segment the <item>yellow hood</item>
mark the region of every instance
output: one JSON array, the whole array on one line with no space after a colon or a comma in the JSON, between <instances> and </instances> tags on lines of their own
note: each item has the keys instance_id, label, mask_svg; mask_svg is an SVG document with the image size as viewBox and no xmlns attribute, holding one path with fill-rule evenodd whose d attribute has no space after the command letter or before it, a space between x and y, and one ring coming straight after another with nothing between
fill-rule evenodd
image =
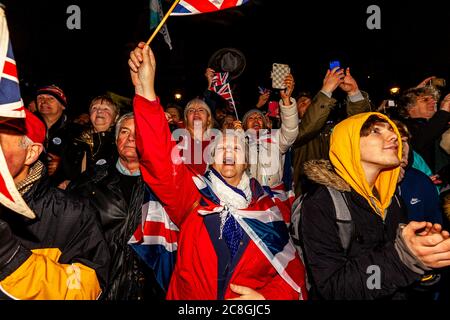
<instances>
[{"instance_id":1,"label":"yellow hood","mask_svg":"<svg viewBox=\"0 0 450 320\"><path fill-rule=\"evenodd\" d=\"M385 219L386 210L389 206L395 191L400 170L400 167L389 170L383 170L379 175L375 183L375 185L380 197L380 201L375 197L368 183L360 161L360 132L363 125L370 116L375 115L383 119L386 119L393 128L399 139L398 157L401 159L402 151L402 147L400 135L396 126L388 117L380 113L370 112L356 115L348 118L336 125L331 136L329 157L338 175L344 179L354 190L365 198L378 215Z\"/></svg>"}]
</instances>

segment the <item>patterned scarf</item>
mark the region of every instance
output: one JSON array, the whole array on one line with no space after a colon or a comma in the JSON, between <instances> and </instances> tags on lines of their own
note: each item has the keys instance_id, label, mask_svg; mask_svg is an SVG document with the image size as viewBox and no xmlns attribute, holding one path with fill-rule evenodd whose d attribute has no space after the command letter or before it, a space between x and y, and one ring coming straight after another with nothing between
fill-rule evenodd
<instances>
[{"instance_id":1,"label":"patterned scarf","mask_svg":"<svg viewBox=\"0 0 450 320\"><path fill-rule=\"evenodd\" d=\"M239 248L239 244L243 237L244 232L242 228L231 213L241 209L246 209L250 203L252 196L250 185L250 180L247 174L244 173L238 186L234 187L227 183L216 170L212 169L205 174L205 176L211 184L212 190L220 201L220 205L224 207L220 214L220 235L219 240L223 237L230 251L232 259Z\"/></svg>"},{"instance_id":2,"label":"patterned scarf","mask_svg":"<svg viewBox=\"0 0 450 320\"><path fill-rule=\"evenodd\" d=\"M44 170L44 166L42 162L41 161L37 161L31 168L26 178L20 182L16 184L17 189L21 195L22 196L28 192L31 189L35 182L39 180L43 175Z\"/></svg>"}]
</instances>

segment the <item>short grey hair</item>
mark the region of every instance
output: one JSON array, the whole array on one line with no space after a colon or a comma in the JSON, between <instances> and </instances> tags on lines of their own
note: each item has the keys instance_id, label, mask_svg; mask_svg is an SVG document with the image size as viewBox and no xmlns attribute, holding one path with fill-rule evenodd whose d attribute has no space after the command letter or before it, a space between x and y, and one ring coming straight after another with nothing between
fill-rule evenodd
<instances>
[{"instance_id":1,"label":"short grey hair","mask_svg":"<svg viewBox=\"0 0 450 320\"><path fill-rule=\"evenodd\" d=\"M117 141L122 125L124 121L130 119L134 119L134 117L135 117L133 112L130 112L125 114L120 117L116 124L115 131L115 140Z\"/></svg>"},{"instance_id":2,"label":"short grey hair","mask_svg":"<svg viewBox=\"0 0 450 320\"><path fill-rule=\"evenodd\" d=\"M188 102L184 110L184 121L187 126L187 114L189 109L194 106L198 105L206 109L209 117L209 123L208 128L211 129L212 129L214 125L214 121L213 116L211 112L211 110L207 103L203 100L199 98L194 98Z\"/></svg>"}]
</instances>

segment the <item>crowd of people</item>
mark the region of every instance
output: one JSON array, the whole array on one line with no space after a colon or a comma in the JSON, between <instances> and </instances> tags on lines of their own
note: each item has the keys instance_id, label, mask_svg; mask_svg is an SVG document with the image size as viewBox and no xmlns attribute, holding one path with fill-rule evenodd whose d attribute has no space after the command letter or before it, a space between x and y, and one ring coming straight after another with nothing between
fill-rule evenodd
<instances>
[{"instance_id":1,"label":"crowd of people","mask_svg":"<svg viewBox=\"0 0 450 320\"><path fill-rule=\"evenodd\" d=\"M401 93L393 108L376 108L348 69L327 70L321 87L315 95L297 90L294 75L290 74L284 79L284 89L261 92L258 101L240 119L230 103L212 90L211 83L217 70L206 69L207 90L184 106L160 101L155 88L157 61L150 47L140 42L131 53L128 62L135 93L131 110L123 110L111 96L104 95L92 98L87 113L71 120L66 114L70 101L59 86L51 85L39 88L29 105L24 123L19 125L15 119L0 118L0 146L16 188L36 217L24 217L2 203L0 207L0 299L205 300L300 300L395 299L418 300L444 300L450 298L450 235L448 231L450 211L450 95L443 96L443 87L434 86L432 77ZM334 94L338 89L346 95L342 109ZM278 115L267 111L269 103L277 103Z\"/></svg>"}]
</instances>

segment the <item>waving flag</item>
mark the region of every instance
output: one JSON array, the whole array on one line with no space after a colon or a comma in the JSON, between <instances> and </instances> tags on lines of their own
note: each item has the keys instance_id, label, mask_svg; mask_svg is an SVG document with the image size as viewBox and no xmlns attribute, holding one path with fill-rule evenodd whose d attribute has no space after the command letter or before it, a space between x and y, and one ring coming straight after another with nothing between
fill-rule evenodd
<instances>
[{"instance_id":1,"label":"waving flag","mask_svg":"<svg viewBox=\"0 0 450 320\"><path fill-rule=\"evenodd\" d=\"M212 80L210 90L214 91L215 92L223 98L228 101L228 102L235 110L235 103L233 97L231 88L229 82L229 73L227 72L222 72L224 73L216 72Z\"/></svg>"},{"instance_id":2,"label":"waving flag","mask_svg":"<svg viewBox=\"0 0 450 320\"><path fill-rule=\"evenodd\" d=\"M239 6L248 2L248 0L181 0L179 4L175 8L171 14L175 16L178 15L188 15L204 13L217 11L234 7Z\"/></svg>"},{"instance_id":3,"label":"waving flag","mask_svg":"<svg viewBox=\"0 0 450 320\"><path fill-rule=\"evenodd\" d=\"M16 64L14 58L7 25L4 9L0 7L0 70L2 70L0 81L0 116L4 117L25 118L25 113L23 103L20 93Z\"/></svg>"},{"instance_id":4,"label":"waving flag","mask_svg":"<svg viewBox=\"0 0 450 320\"><path fill-rule=\"evenodd\" d=\"M20 93L16 64L14 58L8 30L7 23L3 7L0 6L0 70L2 70L0 81L0 126L4 127L8 124L14 123L14 128L18 123L20 126L20 118L25 118L25 112ZM12 210L23 215L31 218L35 217L34 213L30 210L15 187L15 184L8 168L1 146L0 147L0 203Z\"/></svg>"},{"instance_id":5,"label":"waving flag","mask_svg":"<svg viewBox=\"0 0 450 320\"><path fill-rule=\"evenodd\" d=\"M155 29L162 20L164 16L164 14L162 9L161 0L150 0L150 29ZM165 23L160 30L159 32L163 35L165 41L171 50L172 50L171 38L170 37L167 26Z\"/></svg>"}]
</instances>

